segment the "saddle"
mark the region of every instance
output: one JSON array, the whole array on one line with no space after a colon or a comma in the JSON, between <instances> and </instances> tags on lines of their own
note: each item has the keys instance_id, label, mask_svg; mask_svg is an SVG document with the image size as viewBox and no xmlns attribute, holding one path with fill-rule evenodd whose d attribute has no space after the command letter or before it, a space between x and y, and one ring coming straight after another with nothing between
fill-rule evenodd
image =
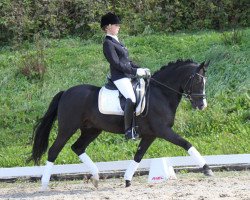
<instances>
[{"instance_id":1,"label":"saddle","mask_svg":"<svg viewBox=\"0 0 250 200\"><path fill-rule=\"evenodd\" d=\"M98 105L99 111L103 114L120 115L124 115L124 111L126 100L109 77L107 77L107 83L100 89L98 99ZM139 79L137 78L135 79L131 79L131 81L134 91L136 98L136 111L135 109L136 116L140 115L144 110L146 104L145 91L145 80L142 78Z\"/></svg>"}]
</instances>

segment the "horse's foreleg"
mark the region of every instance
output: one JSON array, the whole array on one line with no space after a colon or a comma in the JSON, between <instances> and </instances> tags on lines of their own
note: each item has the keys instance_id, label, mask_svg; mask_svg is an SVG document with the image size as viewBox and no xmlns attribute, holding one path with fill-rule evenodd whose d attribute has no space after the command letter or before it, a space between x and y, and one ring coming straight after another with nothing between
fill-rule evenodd
<instances>
[{"instance_id":1,"label":"horse's foreleg","mask_svg":"<svg viewBox=\"0 0 250 200\"><path fill-rule=\"evenodd\" d=\"M203 168L203 171L204 175L209 176L213 176L213 172L212 171L208 165L205 160L197 150L196 148L192 146L192 147L188 149L188 152L190 156L194 159L199 166L199 167Z\"/></svg>"},{"instance_id":2,"label":"horse's foreleg","mask_svg":"<svg viewBox=\"0 0 250 200\"><path fill-rule=\"evenodd\" d=\"M188 153L195 161L199 166L199 167L203 168L203 173L208 176L212 176L213 174L212 170L210 169L205 160L197 150L195 147L193 147L191 143L190 143L179 135L174 132L171 128L168 128L166 134L163 134L163 138L172 143L181 147L185 149Z\"/></svg>"},{"instance_id":3,"label":"horse's foreleg","mask_svg":"<svg viewBox=\"0 0 250 200\"><path fill-rule=\"evenodd\" d=\"M149 147L155 139L155 137L145 137L141 140L136 153L134 157L134 159L129 165L125 173L124 178L126 183L126 187L129 187L131 185L131 181L134 174L137 169L142 158Z\"/></svg>"},{"instance_id":4,"label":"horse's foreleg","mask_svg":"<svg viewBox=\"0 0 250 200\"><path fill-rule=\"evenodd\" d=\"M80 160L89 168L91 175L92 173L91 180L95 187L98 187L99 175L99 171L97 167L93 161L91 159L85 152L86 149L89 144L95 139L96 139L101 132L100 130L96 129L83 129L82 132L81 136L78 139L71 147L74 152L78 155Z\"/></svg>"}]
</instances>

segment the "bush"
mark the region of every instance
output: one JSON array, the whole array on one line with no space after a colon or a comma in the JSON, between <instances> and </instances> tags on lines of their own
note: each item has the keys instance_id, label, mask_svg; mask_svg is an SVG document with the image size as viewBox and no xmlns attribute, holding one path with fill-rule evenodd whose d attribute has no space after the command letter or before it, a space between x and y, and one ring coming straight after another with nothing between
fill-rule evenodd
<instances>
[{"instance_id":1,"label":"bush","mask_svg":"<svg viewBox=\"0 0 250 200\"><path fill-rule=\"evenodd\" d=\"M38 80L42 79L46 71L46 63L44 49L45 48L43 43L38 34L35 37L36 50L34 52L30 52L26 53L23 55L19 64L20 72L30 80Z\"/></svg>"},{"instance_id":2,"label":"bush","mask_svg":"<svg viewBox=\"0 0 250 200\"><path fill-rule=\"evenodd\" d=\"M31 80L34 79L42 79L46 70L46 68L44 64L40 61L38 56L35 55L35 56L31 54L26 54L28 55L23 56L21 70L20 68L21 73L29 79Z\"/></svg>"},{"instance_id":3,"label":"bush","mask_svg":"<svg viewBox=\"0 0 250 200\"><path fill-rule=\"evenodd\" d=\"M188 30L211 29L222 30L237 27L245 27L249 26L249 4L247 0L226 0L216 1L192 0L188 1L184 0L148 0L132 2L128 0L121 1L101 0L97 1L87 0L68 0L62 1L58 0L50 1L39 0L35 1L31 0L17 0L15 1L5 0L0 1L0 36L1 44L14 41L16 44L20 44L23 40L32 40L34 34L38 32L46 37L61 38L70 35L76 35L85 38L89 38L96 36L97 30L101 16L108 11L115 11L122 19L124 32L131 34L150 34L156 32L173 32L181 30Z\"/></svg>"},{"instance_id":4,"label":"bush","mask_svg":"<svg viewBox=\"0 0 250 200\"><path fill-rule=\"evenodd\" d=\"M231 32L224 32L222 35L222 41L223 41L225 45L232 45L241 44L243 36L243 35L242 31L233 29L233 31Z\"/></svg>"}]
</instances>

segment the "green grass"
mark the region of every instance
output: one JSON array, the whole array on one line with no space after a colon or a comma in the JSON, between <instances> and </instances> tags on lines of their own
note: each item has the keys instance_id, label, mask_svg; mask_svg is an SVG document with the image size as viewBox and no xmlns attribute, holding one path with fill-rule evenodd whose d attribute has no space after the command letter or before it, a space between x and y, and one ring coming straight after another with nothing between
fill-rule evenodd
<instances>
[{"instance_id":1,"label":"green grass","mask_svg":"<svg viewBox=\"0 0 250 200\"><path fill-rule=\"evenodd\" d=\"M249 142L250 130L249 126L250 114L249 88L250 84L249 66L250 50L250 29L241 30L243 34L240 44L228 45L223 43L223 34L216 32L181 33L172 35L158 35L127 37L122 38L129 50L131 59L143 67L147 67L154 71L171 61L179 59L191 59L200 62L210 58L211 62L208 72L207 92L208 108L204 111L198 111L192 110L189 102L183 99L178 109L174 130L192 143L203 155L222 154L250 153L250 147ZM79 84L86 83L101 86L105 83L105 79L109 69L108 64L102 53L102 45L91 41L82 41L76 37L62 40L43 40L45 59L47 66L47 70L42 80L28 79L19 72L24 54L36 53L35 44L25 44L22 49L16 50L7 47L0 50L0 167L25 166L25 161L31 150L30 140L32 136L33 126L37 118L41 117L47 109L52 98L57 92ZM104 133L88 147L87 152L94 161L103 161L132 159L139 142L126 142L123 136L108 133ZM188 155L181 148L162 140L157 139L148 150L144 158ZM79 135L78 131L69 141L57 159L55 163L79 163L78 157L71 151L70 147ZM57 127L55 125L50 137L50 146L56 136ZM43 162L47 159L44 155Z\"/></svg>"}]
</instances>

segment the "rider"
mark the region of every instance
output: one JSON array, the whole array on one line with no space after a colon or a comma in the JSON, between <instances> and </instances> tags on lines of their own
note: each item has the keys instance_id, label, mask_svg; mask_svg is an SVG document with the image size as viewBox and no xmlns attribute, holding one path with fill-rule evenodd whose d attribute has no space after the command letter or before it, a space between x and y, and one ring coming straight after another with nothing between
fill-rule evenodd
<instances>
[{"instance_id":1,"label":"rider","mask_svg":"<svg viewBox=\"0 0 250 200\"><path fill-rule=\"evenodd\" d=\"M120 27L120 20L118 16L110 12L102 16L100 25L102 29L106 34L103 45L103 52L107 60L110 64L111 79L114 83L123 96L126 98L126 102L124 112L125 136L126 139L136 139L138 136L132 128L133 115L136 99L131 82L131 78L138 76L139 77L147 76L150 73L148 69L144 68L141 68L131 61L129 60L127 48L120 42L118 38L118 34Z\"/></svg>"}]
</instances>

